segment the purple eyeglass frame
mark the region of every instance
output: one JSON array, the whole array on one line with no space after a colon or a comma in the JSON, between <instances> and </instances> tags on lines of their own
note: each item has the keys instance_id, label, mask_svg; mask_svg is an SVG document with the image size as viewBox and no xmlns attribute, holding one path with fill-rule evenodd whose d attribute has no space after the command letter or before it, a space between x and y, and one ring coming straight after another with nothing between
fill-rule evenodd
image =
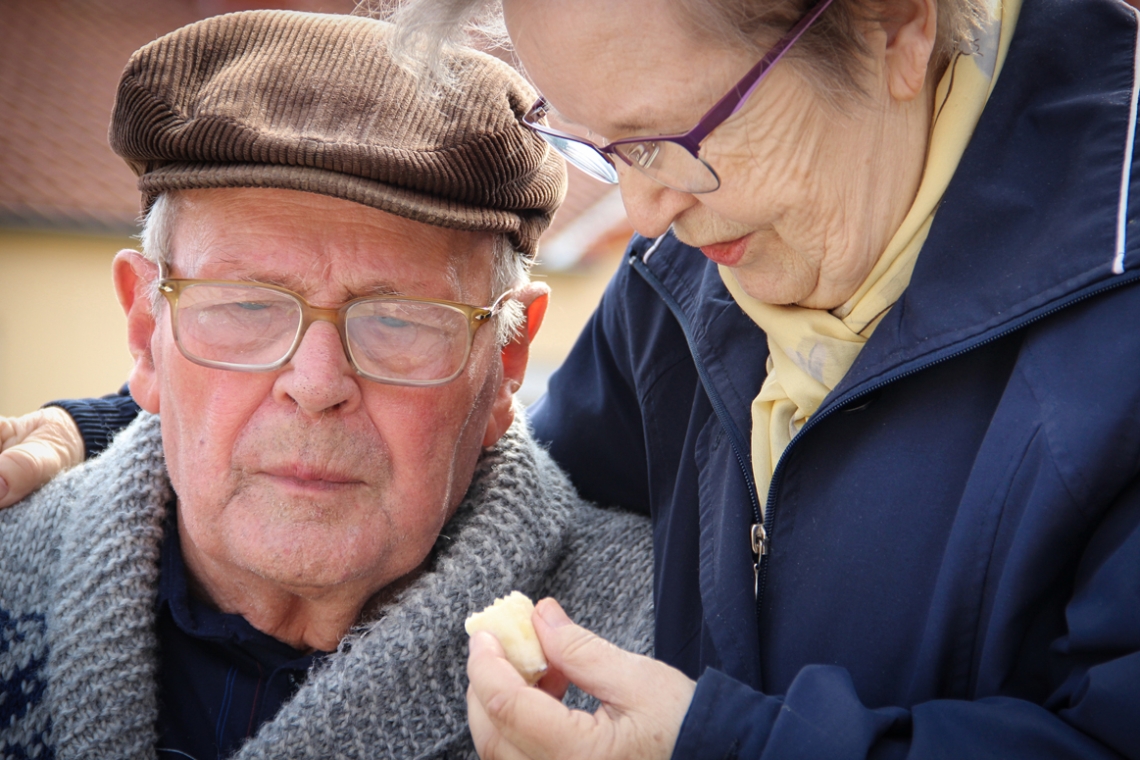
<instances>
[{"instance_id":1,"label":"purple eyeglass frame","mask_svg":"<svg viewBox=\"0 0 1140 760\"><path fill-rule=\"evenodd\" d=\"M605 157L616 155L629 165L634 164L615 149L620 145L650 142L670 142L681 146L695 158L704 162L699 156L700 144L712 132L741 109L772 68L819 17L834 0L821 0L802 16L737 83L733 88L706 112L691 130L684 134L635 137L619 139L600 147L588 140L534 122L547 114L549 107L544 97L540 97L524 117L523 123L534 131L581 144L592 148ZM704 163L716 179L719 188L719 179L712 167Z\"/></svg>"}]
</instances>

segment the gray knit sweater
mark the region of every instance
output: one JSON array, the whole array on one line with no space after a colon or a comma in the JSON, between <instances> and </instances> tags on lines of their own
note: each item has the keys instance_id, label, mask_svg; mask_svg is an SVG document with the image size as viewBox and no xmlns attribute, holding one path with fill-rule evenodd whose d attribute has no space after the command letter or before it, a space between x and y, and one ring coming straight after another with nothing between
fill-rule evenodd
<instances>
[{"instance_id":1,"label":"gray knit sweater","mask_svg":"<svg viewBox=\"0 0 1140 760\"><path fill-rule=\"evenodd\" d=\"M242 758L414 758L474 756L465 717L466 615L512 589L559 598L572 617L624 648L648 653L652 635L650 532L645 519L589 506L577 497L564 476L517 421L498 446L484 455L464 502L439 539L432 568L343 640L338 651L317 666L301 688L236 756ZM99 458L57 480L21 504L0 513L0 757L156 758L156 673L158 658L154 619L163 520L171 492L164 466L158 418L144 414ZM567 698L577 706L593 706L576 690Z\"/></svg>"}]
</instances>

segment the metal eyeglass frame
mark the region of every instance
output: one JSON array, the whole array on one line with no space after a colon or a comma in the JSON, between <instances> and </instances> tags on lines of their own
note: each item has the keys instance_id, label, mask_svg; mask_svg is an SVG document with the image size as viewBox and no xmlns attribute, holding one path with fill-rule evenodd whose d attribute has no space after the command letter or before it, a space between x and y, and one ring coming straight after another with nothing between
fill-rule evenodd
<instances>
[{"instance_id":1,"label":"metal eyeglass frame","mask_svg":"<svg viewBox=\"0 0 1140 760\"><path fill-rule=\"evenodd\" d=\"M355 372L366 379L383 384L414 386L428 386L443 385L457 378L466 367L477 330L497 315L513 291L509 290L498 296L489 307L478 307L441 299L399 296L365 296L349 300L337 308L314 307L298 294L284 287L253 281L216 280L166 277L161 264L158 291L167 299L171 309L171 326L176 345L187 360L205 367L235 371L256 372L275 371L289 362L299 347L308 329L314 321L326 321L336 326L344 352ZM282 294L295 300L301 306L301 320L291 346L281 359L267 365L247 365L205 359L194 355L184 348L179 337L178 322L178 301L182 290L193 285L215 285L229 287L259 287ZM438 304L451 308L465 315L469 326L466 349L458 368L448 377L430 380L414 380L382 377L370 374L361 369L352 353L347 336L345 318L350 307L365 301L394 301Z\"/></svg>"},{"instance_id":2,"label":"metal eyeglass frame","mask_svg":"<svg viewBox=\"0 0 1140 760\"><path fill-rule=\"evenodd\" d=\"M550 107L541 96L523 118L523 124L543 136L549 135L559 140L573 142L593 150L613 168L612 155L616 155L633 168L641 170L638 164L617 151L618 146L640 143L670 142L679 145L706 167L715 181L715 186L707 190L692 190L673 186L647 174L657 182L673 189L688 193L711 193L720 187L720 179L715 170L699 156L700 144L713 131L741 109L772 68L819 17L834 0L820 0L744 75L740 81L707 112L689 132L681 134L624 138L599 146L583 138L536 123L548 114ZM613 185L619 180L615 169L604 176L597 171L579 163L548 140L554 149L581 169L597 179Z\"/></svg>"}]
</instances>

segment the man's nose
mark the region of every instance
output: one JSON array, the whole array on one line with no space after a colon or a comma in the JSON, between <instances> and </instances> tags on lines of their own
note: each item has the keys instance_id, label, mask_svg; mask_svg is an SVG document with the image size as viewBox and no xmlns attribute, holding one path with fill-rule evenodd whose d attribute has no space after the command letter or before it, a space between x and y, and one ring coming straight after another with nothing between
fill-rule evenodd
<instances>
[{"instance_id":1,"label":"man's nose","mask_svg":"<svg viewBox=\"0 0 1140 760\"><path fill-rule=\"evenodd\" d=\"M302 411L313 415L335 410L346 412L352 411L361 400L360 378L355 372L347 357L337 328L328 322L316 321L309 326L296 351L278 378L273 391L280 401L293 401Z\"/></svg>"},{"instance_id":2,"label":"man's nose","mask_svg":"<svg viewBox=\"0 0 1140 760\"><path fill-rule=\"evenodd\" d=\"M629 221L637 232L646 238L653 239L665 233L680 214L698 202L694 195L669 188L617 160L620 190Z\"/></svg>"}]
</instances>

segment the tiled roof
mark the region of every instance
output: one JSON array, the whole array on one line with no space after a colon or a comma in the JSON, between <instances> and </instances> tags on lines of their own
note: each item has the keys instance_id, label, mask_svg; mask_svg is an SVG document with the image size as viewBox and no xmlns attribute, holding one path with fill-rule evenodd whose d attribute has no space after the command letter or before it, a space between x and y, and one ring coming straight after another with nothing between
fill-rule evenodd
<instances>
[{"instance_id":1,"label":"tiled roof","mask_svg":"<svg viewBox=\"0 0 1140 760\"><path fill-rule=\"evenodd\" d=\"M354 0L313 0L309 2L266 3L214 0L5 0L0 15L0 224L42 227L119 230L132 230L139 211L139 198L133 174L107 145L107 126L120 73L132 52L157 37L193 21L219 13L258 7L289 7L301 10L349 12Z\"/></svg>"}]
</instances>

